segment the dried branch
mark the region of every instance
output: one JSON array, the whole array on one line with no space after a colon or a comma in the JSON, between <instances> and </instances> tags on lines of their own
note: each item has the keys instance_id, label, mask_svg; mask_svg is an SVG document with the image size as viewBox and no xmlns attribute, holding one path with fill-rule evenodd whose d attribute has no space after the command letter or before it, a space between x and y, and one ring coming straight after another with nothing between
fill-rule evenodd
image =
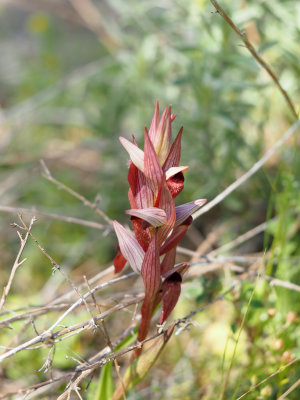
<instances>
[{"instance_id":1,"label":"dried branch","mask_svg":"<svg viewBox=\"0 0 300 400\"><path fill-rule=\"evenodd\" d=\"M237 34L242 40L247 48L259 64L264 68L280 91L287 103L294 117L298 120L298 115L295 109L295 107L291 99L288 94L283 88L280 83L276 75L272 70L271 66L259 55L244 33L238 28L224 10L218 3L218 2L214 0L210 0L213 5L217 11Z\"/></svg>"},{"instance_id":2,"label":"dried branch","mask_svg":"<svg viewBox=\"0 0 300 400\"><path fill-rule=\"evenodd\" d=\"M286 399L289 394L297 388L300 384L300 379L298 379L294 384L279 397L278 400L282 400Z\"/></svg>"},{"instance_id":3,"label":"dried branch","mask_svg":"<svg viewBox=\"0 0 300 400\"><path fill-rule=\"evenodd\" d=\"M27 232L24 239L23 239L21 234L18 230L17 233L18 235L21 243L20 248L12 268L7 285L4 287L2 296L0 302L0 312L3 307L6 299L9 293L15 274L17 270L26 260L26 258L20 261L20 258L23 252L29 236L30 234L31 229L36 219L33 217L30 222Z\"/></svg>"},{"instance_id":4,"label":"dried branch","mask_svg":"<svg viewBox=\"0 0 300 400\"><path fill-rule=\"evenodd\" d=\"M226 198L230 194L245 182L261 168L271 157L283 144L287 139L293 135L296 130L300 125L300 119L298 119L283 135L265 154L262 158L253 165L249 170L230 185L226 189L216 196L213 200L208 203L203 207L193 214L194 219L197 218L207 212Z\"/></svg>"},{"instance_id":5,"label":"dried branch","mask_svg":"<svg viewBox=\"0 0 300 400\"><path fill-rule=\"evenodd\" d=\"M300 361L300 357L297 357L289 362L289 363L285 365L280 367L280 368L257 384L251 387L250 390L249 390L235 400L239 400L243 398L248 394L266 382L273 377L277 375L291 365L299 361Z\"/></svg>"},{"instance_id":6,"label":"dried branch","mask_svg":"<svg viewBox=\"0 0 300 400\"><path fill-rule=\"evenodd\" d=\"M21 213L22 214L26 214L45 217L70 223L72 223L96 229L110 231L113 229L110 225L105 225L92 221L80 219L75 217L65 216L59 214L51 213L40 211L34 208L32 209L21 207L15 207L0 205L0 211L5 212L17 214Z\"/></svg>"},{"instance_id":7,"label":"dried branch","mask_svg":"<svg viewBox=\"0 0 300 400\"><path fill-rule=\"evenodd\" d=\"M61 189L65 190L66 191L74 197L80 200L84 205L89 207L93 210L99 215L111 226L113 226L113 222L112 221L103 211L98 208L97 208L96 204L91 202L86 198L69 187L56 179L52 176L48 168L43 160L40 161L43 171L43 177L44 177L48 180L56 185Z\"/></svg>"},{"instance_id":8,"label":"dried branch","mask_svg":"<svg viewBox=\"0 0 300 400\"><path fill-rule=\"evenodd\" d=\"M0 363L5 359L12 356L18 352L37 344L42 343L48 340L52 340L59 336L56 334L53 338L53 330L63 321L66 316L83 303L83 300L86 300L91 294L96 292L108 286L122 281L130 278L136 275L133 271L132 273L119 277L107 282L105 282L96 286L90 291L83 295L75 302L58 318L54 324L49 327L49 328L39 335L6 352L0 355ZM121 307L117 308L119 305L115 307L109 312L106 311L102 313L102 315L95 317L97 318L104 317L119 309L123 308L133 303L127 302L129 303L123 303ZM73 330L78 329L84 325L88 325L89 321L85 321L85 322L75 326L73 326L71 330L67 331L60 331L59 335L61 336L72 331Z\"/></svg>"}]
</instances>

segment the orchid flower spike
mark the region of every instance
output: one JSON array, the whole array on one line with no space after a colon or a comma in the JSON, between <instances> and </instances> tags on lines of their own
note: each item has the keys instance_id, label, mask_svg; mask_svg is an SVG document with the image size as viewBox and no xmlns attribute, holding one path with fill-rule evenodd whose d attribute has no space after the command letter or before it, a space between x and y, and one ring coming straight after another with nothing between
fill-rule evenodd
<instances>
[{"instance_id":1,"label":"orchid flower spike","mask_svg":"<svg viewBox=\"0 0 300 400\"><path fill-rule=\"evenodd\" d=\"M130 216L133 232L129 231L115 220L114 225L119 244L119 251L114 260L115 272L121 272L127 261L134 270L142 275L145 289L145 296L141 311L142 317L139 329L138 340L142 342L146 337L150 326L151 318L158 304L162 302L162 310L160 320L161 324L166 320L176 305L180 294L183 275L188 268L187 263L175 267L176 247L187 231L193 220L191 215L206 203L207 199L199 199L176 207L174 200L184 188L184 173L188 170L188 166L180 166L182 127L173 141L172 136L172 123L177 115L171 114L171 107L166 107L160 118L159 111L159 103L157 102L149 130L145 127L144 134L144 149L139 148L135 138L131 141L120 136L120 141L130 156L128 176L129 188L128 197L131 208L124 212Z\"/></svg>"}]
</instances>

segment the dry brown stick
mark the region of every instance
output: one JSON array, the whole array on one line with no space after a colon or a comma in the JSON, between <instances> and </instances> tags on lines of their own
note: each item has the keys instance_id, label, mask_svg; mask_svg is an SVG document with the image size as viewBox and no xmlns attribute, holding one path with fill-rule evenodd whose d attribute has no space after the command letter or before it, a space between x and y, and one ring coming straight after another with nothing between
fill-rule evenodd
<instances>
[{"instance_id":1,"label":"dry brown stick","mask_svg":"<svg viewBox=\"0 0 300 400\"><path fill-rule=\"evenodd\" d=\"M90 278L88 283L93 284L98 281L101 280L108 275L114 276L114 267L115 266L111 265L91 278ZM73 297L74 293L73 291L70 291L50 301L49 305L55 304L59 304L62 301L67 299L71 299ZM79 290L83 289L86 285L82 284L77 286Z\"/></svg>"},{"instance_id":2,"label":"dry brown stick","mask_svg":"<svg viewBox=\"0 0 300 400\"><path fill-rule=\"evenodd\" d=\"M21 215L19 215L19 217L21 221L23 226L34 241L43 254L48 258L51 263L53 268L53 272L56 272L58 269L64 278L70 285L76 293L82 300L87 310L90 314L93 318L93 316L85 299L81 294L80 292L73 282L65 273L59 264L56 263L56 262L47 252L40 244L36 238L32 233L29 228L28 228Z\"/></svg>"},{"instance_id":3,"label":"dry brown stick","mask_svg":"<svg viewBox=\"0 0 300 400\"><path fill-rule=\"evenodd\" d=\"M5 353L0 355L0 363L5 359L12 356L17 353L32 346L46 341L51 339L53 335L53 330L63 321L66 316L83 303L82 298L86 299L92 294L106 287L129 278L136 275L133 271L132 273L119 277L95 286L92 290L85 294L71 305L50 327L38 336L31 339L12 349ZM105 316L110 314L105 314L108 312L104 312ZM127 304L124 305L127 306Z\"/></svg>"},{"instance_id":4,"label":"dry brown stick","mask_svg":"<svg viewBox=\"0 0 300 400\"><path fill-rule=\"evenodd\" d=\"M59 304L39 307L29 311L28 310L20 314L18 314L4 320L0 321L0 328L7 327L9 327L11 323L22 320L30 318L34 318L45 314L49 312L58 311L65 309L70 306L70 303L61 303L63 304Z\"/></svg>"},{"instance_id":5,"label":"dry brown stick","mask_svg":"<svg viewBox=\"0 0 300 400\"><path fill-rule=\"evenodd\" d=\"M232 241L222 246L221 246L214 250L208 253L208 256L216 256L216 255L225 251L231 250L239 245L252 238L264 231L269 224L275 221L275 218L272 219L266 222L262 223L251 229L243 234L242 234Z\"/></svg>"},{"instance_id":6,"label":"dry brown stick","mask_svg":"<svg viewBox=\"0 0 300 400\"><path fill-rule=\"evenodd\" d=\"M112 227L109 225L105 225L92 221L80 219L75 217L65 216L59 214L40 211L39 210L21 207L15 207L0 205L0 211L11 213L15 213L28 214L38 216L46 217L51 219L60 220L65 222L72 223L96 229L105 230L112 230Z\"/></svg>"},{"instance_id":7,"label":"dry brown stick","mask_svg":"<svg viewBox=\"0 0 300 400\"><path fill-rule=\"evenodd\" d=\"M274 277L246 269L242 267L234 265L231 265L230 268L232 271L239 272L247 272L248 275L259 276L264 279L268 281L269 281L271 286L276 286L283 287L290 290L298 292L300 292L300 285L295 284L291 282L278 279Z\"/></svg>"},{"instance_id":8,"label":"dry brown stick","mask_svg":"<svg viewBox=\"0 0 300 400\"><path fill-rule=\"evenodd\" d=\"M44 177L48 180L56 185L60 188L66 191L74 197L80 200L84 205L89 207L93 210L100 216L111 226L113 226L113 223L111 219L101 210L93 203L91 202L86 198L82 195L78 193L63 183L54 178L50 172L50 171L43 160L40 161L40 162L43 169L43 177Z\"/></svg>"},{"instance_id":9,"label":"dry brown stick","mask_svg":"<svg viewBox=\"0 0 300 400\"><path fill-rule=\"evenodd\" d=\"M21 234L18 230L17 233L18 235L21 243L20 248L12 268L7 285L4 287L2 296L0 302L0 312L3 307L6 299L9 293L15 274L17 270L26 260L26 258L21 261L20 262L20 258L23 252L29 236L32 226L35 221L35 217L33 217L30 222L27 233L26 234L24 239L23 239Z\"/></svg>"},{"instance_id":10,"label":"dry brown stick","mask_svg":"<svg viewBox=\"0 0 300 400\"><path fill-rule=\"evenodd\" d=\"M298 119L269 150L265 153L263 157L254 164L250 169L231 184L223 191L220 193L211 201L195 213L193 214L193 218L195 219L207 212L226 198L230 194L245 182L257 172L271 157L283 144L286 140L294 134L296 130L300 125L300 119Z\"/></svg>"},{"instance_id":11,"label":"dry brown stick","mask_svg":"<svg viewBox=\"0 0 300 400\"><path fill-rule=\"evenodd\" d=\"M246 35L238 28L224 10L218 3L216 0L210 0L211 2L218 12L243 41L246 47L261 66L267 72L278 88L286 101L294 117L297 119L298 117L295 107L290 97L286 91L281 85L276 75L273 71L271 67L257 52L254 47L248 39Z\"/></svg>"}]
</instances>

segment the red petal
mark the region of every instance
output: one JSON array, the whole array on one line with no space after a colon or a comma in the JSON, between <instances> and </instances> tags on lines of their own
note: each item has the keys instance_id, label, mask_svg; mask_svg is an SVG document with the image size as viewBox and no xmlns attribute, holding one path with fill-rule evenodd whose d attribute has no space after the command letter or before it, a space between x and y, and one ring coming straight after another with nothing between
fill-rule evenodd
<instances>
[{"instance_id":1,"label":"red petal","mask_svg":"<svg viewBox=\"0 0 300 400\"><path fill-rule=\"evenodd\" d=\"M149 131L149 136L153 144L154 142L155 134L157 130L159 122L159 103L157 100L156 104L155 109L152 120L151 125Z\"/></svg>"},{"instance_id":2,"label":"red petal","mask_svg":"<svg viewBox=\"0 0 300 400\"><path fill-rule=\"evenodd\" d=\"M128 192L128 196L130 204L132 208L136 208L138 207L135 199L137 188L137 175L138 171L137 167L132 163L134 162L130 162L128 173L128 180L130 187Z\"/></svg>"},{"instance_id":3,"label":"red petal","mask_svg":"<svg viewBox=\"0 0 300 400\"><path fill-rule=\"evenodd\" d=\"M146 127L145 129L145 135L144 158L144 173L154 193L155 197L157 197L158 193L163 181L164 177L163 171L152 143L150 139Z\"/></svg>"},{"instance_id":4,"label":"red petal","mask_svg":"<svg viewBox=\"0 0 300 400\"><path fill-rule=\"evenodd\" d=\"M150 326L151 319L154 309L156 302L156 298L158 294L161 280L160 277L160 273L159 254L158 250L156 232L155 232L151 242L145 256L141 271L144 283L145 289L145 298L142 307L141 312L142 318L138 334L138 340L141 341L145 339Z\"/></svg>"},{"instance_id":5,"label":"red petal","mask_svg":"<svg viewBox=\"0 0 300 400\"><path fill-rule=\"evenodd\" d=\"M121 272L125 265L127 261L120 251L119 251L115 257L113 261L113 264L115 268L115 273L117 273Z\"/></svg>"},{"instance_id":6,"label":"red petal","mask_svg":"<svg viewBox=\"0 0 300 400\"><path fill-rule=\"evenodd\" d=\"M166 223L167 221L166 215L165 211L159 208L155 207L149 207L147 208L126 210L125 213L129 215L137 217L146 221L151 225L155 227L158 227Z\"/></svg>"},{"instance_id":7,"label":"red petal","mask_svg":"<svg viewBox=\"0 0 300 400\"><path fill-rule=\"evenodd\" d=\"M161 275L165 274L167 272L172 269L173 269L175 263L176 255L176 247L174 247L168 252L167 252L163 259L163 260L161 263Z\"/></svg>"},{"instance_id":8,"label":"red petal","mask_svg":"<svg viewBox=\"0 0 300 400\"><path fill-rule=\"evenodd\" d=\"M179 132L171 147L170 151L163 166L163 170L166 171L170 168L179 166L181 154L181 139L183 128L184 127L182 127Z\"/></svg>"},{"instance_id":9,"label":"red petal","mask_svg":"<svg viewBox=\"0 0 300 400\"><path fill-rule=\"evenodd\" d=\"M169 153L171 146L172 139L171 116L171 107L169 107L167 114L166 121L166 125L164 131L161 133L163 134L161 146L158 153L158 157L162 165L165 161Z\"/></svg>"},{"instance_id":10,"label":"red petal","mask_svg":"<svg viewBox=\"0 0 300 400\"><path fill-rule=\"evenodd\" d=\"M172 274L177 273L179 273L182 278L183 276L190 266L190 264L186 263L182 263L174 267L163 274L163 277L165 280L169 278Z\"/></svg>"},{"instance_id":11,"label":"red petal","mask_svg":"<svg viewBox=\"0 0 300 400\"><path fill-rule=\"evenodd\" d=\"M162 186L158 200L158 204L157 206L162 209L165 210L167 217L168 218L166 224L162 226L158 229L158 242L160 247L163 242L164 242L171 231L172 230L175 223L176 217L175 206L174 201L169 190L165 181L164 181Z\"/></svg>"},{"instance_id":12,"label":"red petal","mask_svg":"<svg viewBox=\"0 0 300 400\"><path fill-rule=\"evenodd\" d=\"M168 278L166 280L163 285L162 290L162 312L160 318L160 322L161 324L167 319L177 303L179 297L181 292L181 285L182 279L179 273L175 272Z\"/></svg>"},{"instance_id":13,"label":"red petal","mask_svg":"<svg viewBox=\"0 0 300 400\"><path fill-rule=\"evenodd\" d=\"M120 249L123 255L130 264L134 271L140 272L144 257L144 252L142 248L132 233L128 232L123 226L116 221L113 221L114 228L119 242Z\"/></svg>"},{"instance_id":14,"label":"red petal","mask_svg":"<svg viewBox=\"0 0 300 400\"><path fill-rule=\"evenodd\" d=\"M153 193L143 173L131 162L129 169L128 179L130 186L129 198L130 204L133 209L138 208L147 208L153 206ZM134 202L133 200L134 197Z\"/></svg>"},{"instance_id":15,"label":"red petal","mask_svg":"<svg viewBox=\"0 0 300 400\"><path fill-rule=\"evenodd\" d=\"M193 221L192 217L189 217L185 222L185 223L174 228L172 233L167 239L163 245L160 249L160 255L164 254L168 252L173 248L177 246L177 245L185 235L189 226L192 222Z\"/></svg>"},{"instance_id":16,"label":"red petal","mask_svg":"<svg viewBox=\"0 0 300 400\"><path fill-rule=\"evenodd\" d=\"M157 235L155 231L152 239L144 258L141 269L141 273L143 278L145 289L145 298L153 299L156 295L160 285L160 264L158 247L157 242Z\"/></svg>"},{"instance_id":17,"label":"red petal","mask_svg":"<svg viewBox=\"0 0 300 400\"><path fill-rule=\"evenodd\" d=\"M188 217L203 205L207 202L207 199L201 199L186 203L176 207L176 221L175 226L182 224Z\"/></svg>"}]
</instances>

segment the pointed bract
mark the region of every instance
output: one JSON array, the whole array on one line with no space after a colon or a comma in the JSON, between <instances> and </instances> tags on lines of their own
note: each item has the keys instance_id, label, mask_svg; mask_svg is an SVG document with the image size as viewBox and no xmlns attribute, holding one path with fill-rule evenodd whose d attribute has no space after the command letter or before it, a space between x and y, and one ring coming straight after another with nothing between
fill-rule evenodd
<instances>
[{"instance_id":1,"label":"pointed bract","mask_svg":"<svg viewBox=\"0 0 300 400\"><path fill-rule=\"evenodd\" d=\"M129 154L132 161L136 166L139 170L144 171L144 152L135 145L125 138L123 137L119 137L119 139L124 148L126 149Z\"/></svg>"},{"instance_id":2,"label":"pointed bract","mask_svg":"<svg viewBox=\"0 0 300 400\"><path fill-rule=\"evenodd\" d=\"M165 161L163 166L163 170L165 171L172 167L176 167L179 166L180 159L181 155L181 139L183 130L182 126L177 136L172 145L169 153Z\"/></svg>"},{"instance_id":3,"label":"pointed bract","mask_svg":"<svg viewBox=\"0 0 300 400\"><path fill-rule=\"evenodd\" d=\"M145 253L141 246L135 238L132 233L128 232L121 224L115 221L113 223L116 234L117 235L121 252L126 260L129 262L134 271L138 273L141 271L141 267L144 260Z\"/></svg>"},{"instance_id":4,"label":"pointed bract","mask_svg":"<svg viewBox=\"0 0 300 400\"><path fill-rule=\"evenodd\" d=\"M200 199L198 200L186 203L182 205L176 207L176 219L175 226L179 225L183 222L192 214L203 205L207 202L207 199Z\"/></svg>"},{"instance_id":5,"label":"pointed bract","mask_svg":"<svg viewBox=\"0 0 300 400\"><path fill-rule=\"evenodd\" d=\"M162 290L162 312L160 318L160 324L162 324L169 316L177 303L179 297L181 292L181 285L182 279L180 273L174 273L168 278L167 278L163 285Z\"/></svg>"},{"instance_id":6,"label":"pointed bract","mask_svg":"<svg viewBox=\"0 0 300 400\"><path fill-rule=\"evenodd\" d=\"M148 208L138 209L134 209L126 210L125 212L126 214L140 218L146 221L151 225L155 227L159 227L167 222L166 213L165 211L159 208L154 207L150 207Z\"/></svg>"},{"instance_id":7,"label":"pointed bract","mask_svg":"<svg viewBox=\"0 0 300 400\"><path fill-rule=\"evenodd\" d=\"M152 143L149 137L147 129L145 127L145 133L144 138L145 136L144 159L144 173L152 189L156 198L158 195L158 193L163 181L164 177L163 171Z\"/></svg>"}]
</instances>

